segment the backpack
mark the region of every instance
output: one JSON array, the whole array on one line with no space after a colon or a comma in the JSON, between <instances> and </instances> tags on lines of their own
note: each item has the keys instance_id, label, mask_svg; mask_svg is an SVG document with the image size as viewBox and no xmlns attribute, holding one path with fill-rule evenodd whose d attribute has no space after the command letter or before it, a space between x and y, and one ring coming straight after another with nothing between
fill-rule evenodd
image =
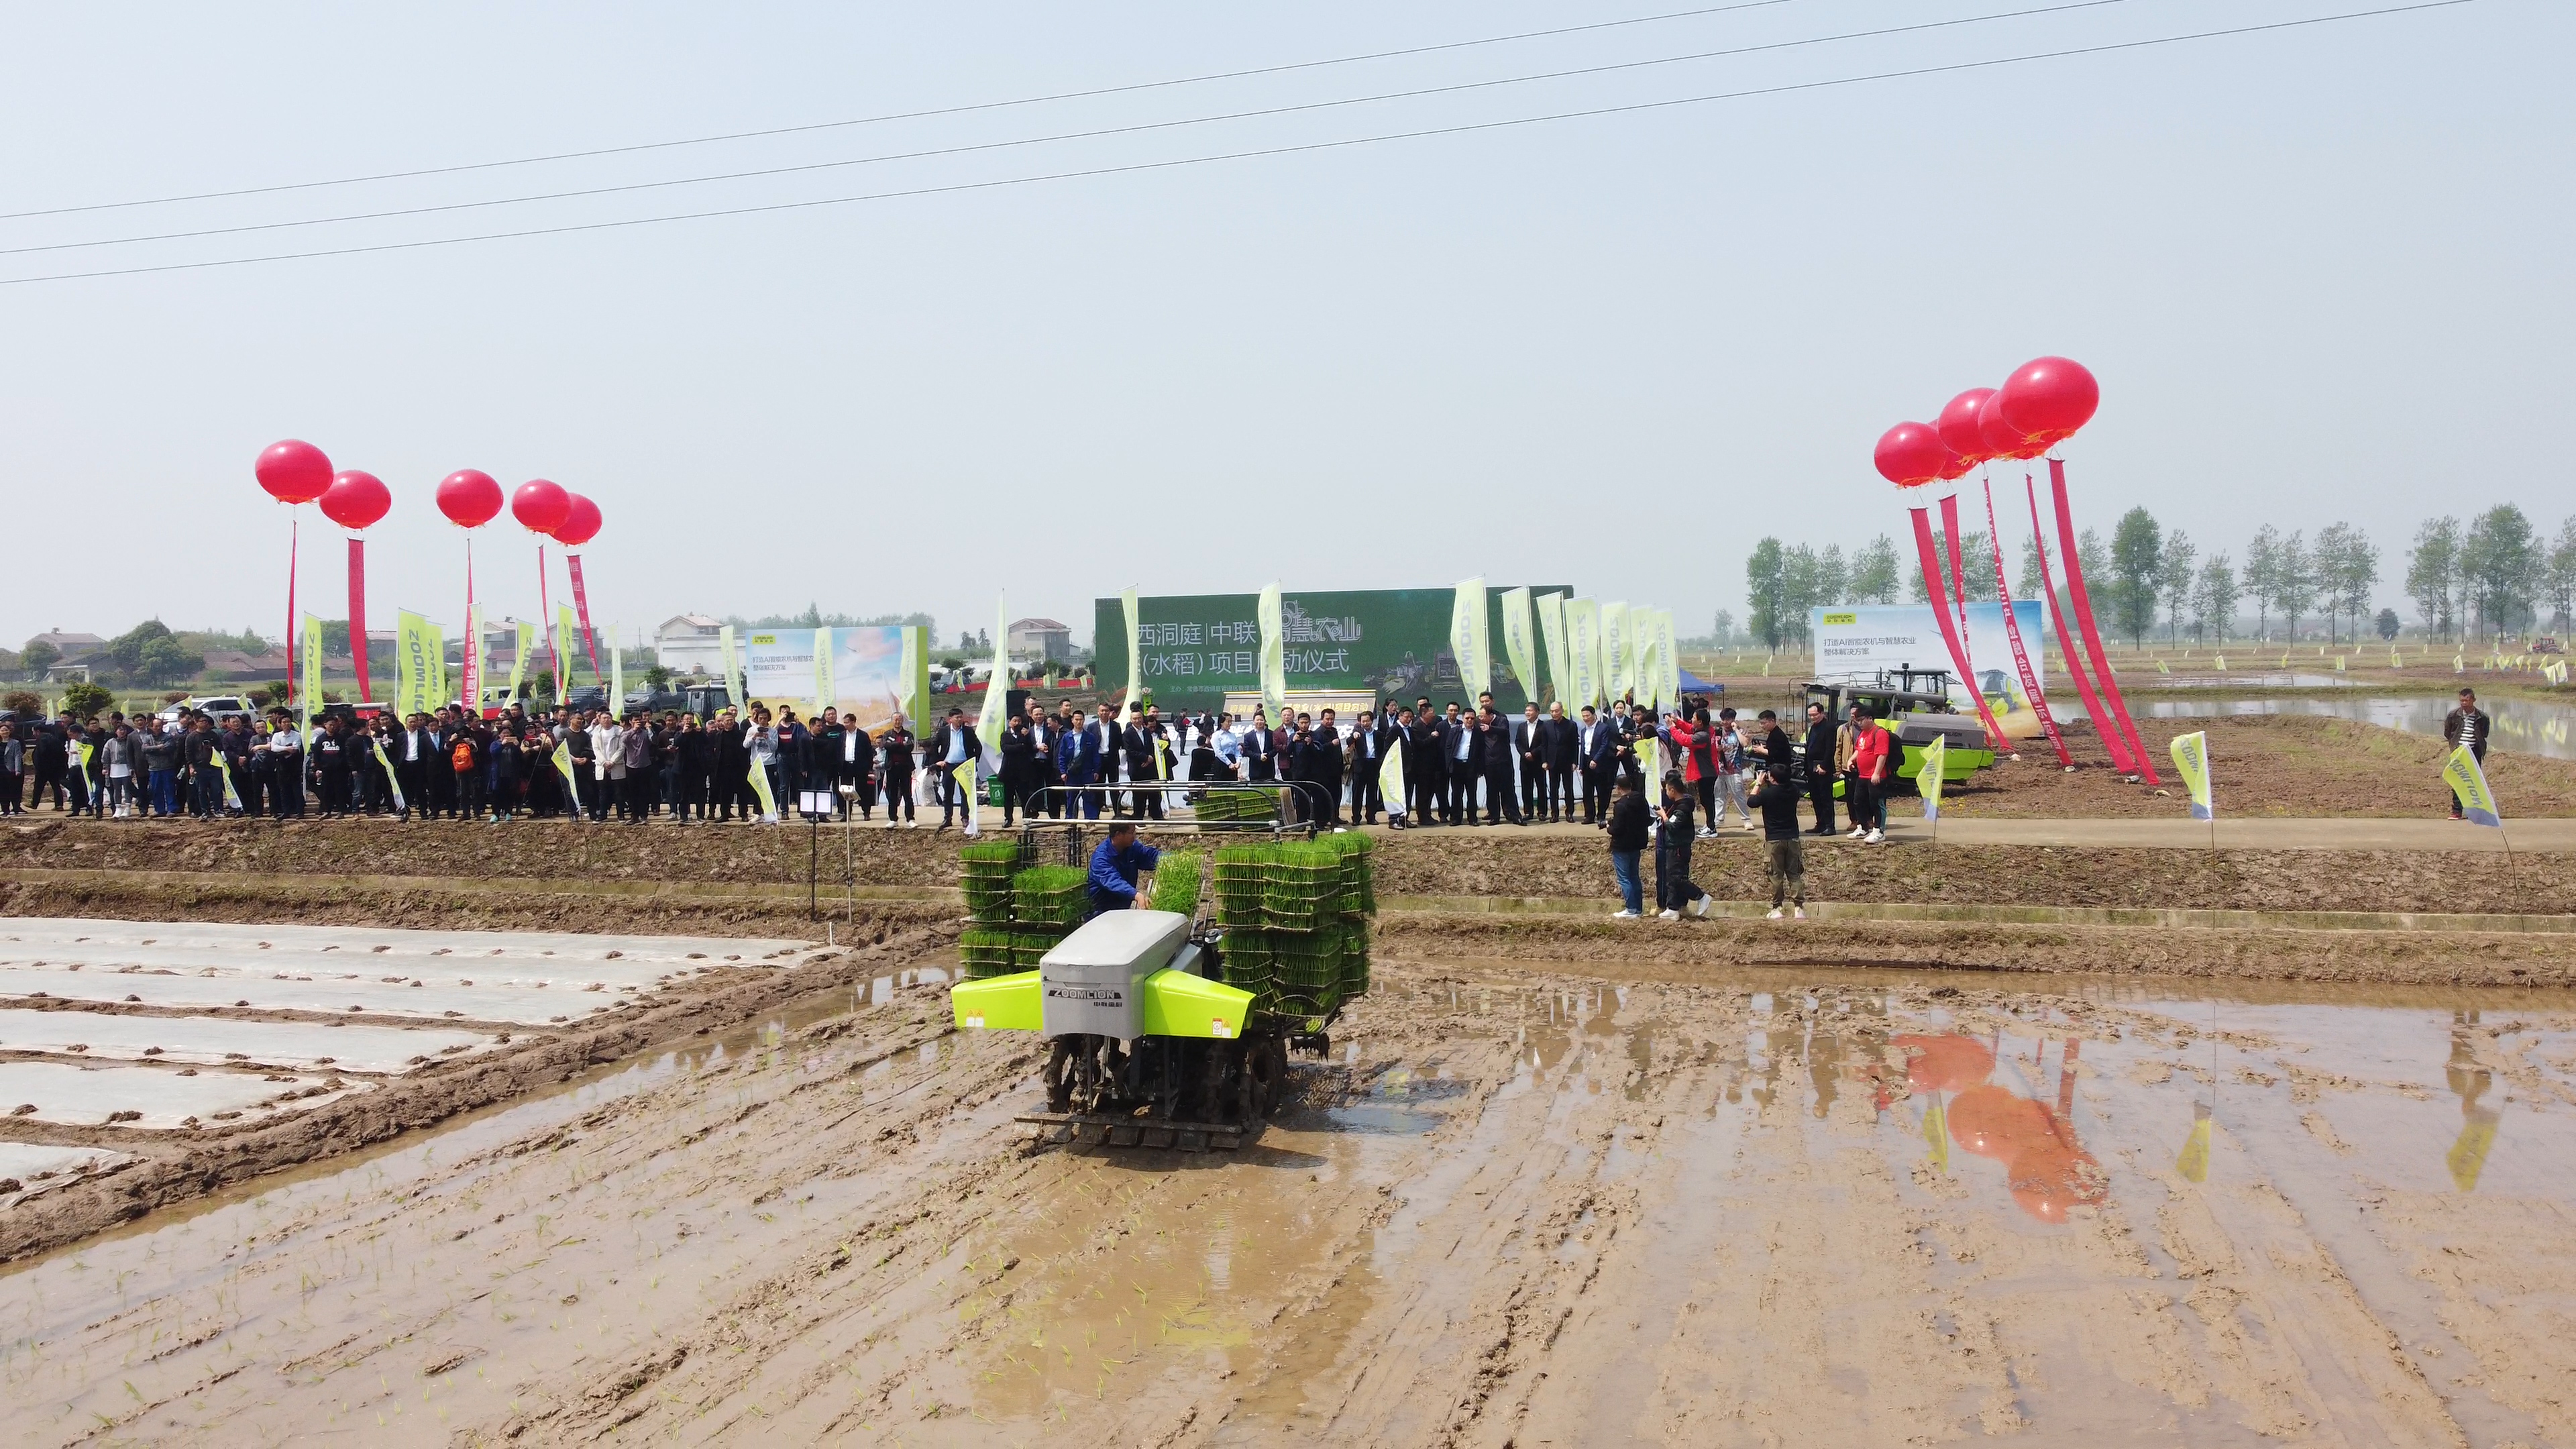
<instances>
[{"instance_id":1,"label":"backpack","mask_svg":"<svg viewBox=\"0 0 2576 1449\"><path fill-rule=\"evenodd\" d=\"M474 741L469 737L460 737L453 745L451 753L452 768L457 773L471 773L476 763Z\"/></svg>"}]
</instances>

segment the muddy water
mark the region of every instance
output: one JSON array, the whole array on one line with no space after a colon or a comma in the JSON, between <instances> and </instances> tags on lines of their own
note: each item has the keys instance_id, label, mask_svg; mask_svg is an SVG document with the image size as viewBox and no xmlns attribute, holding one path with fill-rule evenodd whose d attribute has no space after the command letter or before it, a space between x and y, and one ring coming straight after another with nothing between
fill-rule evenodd
<instances>
[{"instance_id":1,"label":"muddy water","mask_svg":"<svg viewBox=\"0 0 2576 1449\"><path fill-rule=\"evenodd\" d=\"M243 1442L354 1432L388 1442L615 1437L731 1442L1100 1443L1872 1444L2020 1433L2031 1443L2576 1443L2562 1385L2576 1350L2576 996L2060 981L2052 992L1996 991L1992 977L1638 968L1542 978L1501 962L1388 965L1323 1060L1297 1059L1293 1102L1243 1151L1200 1155L1032 1147L1009 1119L1033 1101L1025 1037L948 1034L932 977L831 994L724 1040L691 1041L396 1148L138 1225L0 1278L0 1402L25 1441Z\"/></svg>"}]
</instances>

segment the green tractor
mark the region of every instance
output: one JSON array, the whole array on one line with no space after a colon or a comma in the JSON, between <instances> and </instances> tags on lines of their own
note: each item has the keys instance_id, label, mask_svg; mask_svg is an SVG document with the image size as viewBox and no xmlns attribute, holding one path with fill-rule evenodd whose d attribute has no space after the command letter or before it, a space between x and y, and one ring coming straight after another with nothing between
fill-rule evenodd
<instances>
[{"instance_id":1,"label":"green tractor","mask_svg":"<svg viewBox=\"0 0 2576 1449\"><path fill-rule=\"evenodd\" d=\"M1189 789L1226 800L1178 828L1227 842L1211 853L1165 849L1138 908L1089 916L1079 889L1103 822L1032 820L1017 840L967 846L961 866L971 921L960 942L961 978L952 990L952 1010L960 1029L1032 1031L1048 1038L1044 1108L1019 1116L1052 1141L1197 1150L1238 1147L1284 1098L1290 1050L1329 1052L1331 1027L1347 1003L1368 990L1370 919L1375 911L1366 834L1319 834L1281 819L1278 787L1202 783Z\"/></svg>"}]
</instances>

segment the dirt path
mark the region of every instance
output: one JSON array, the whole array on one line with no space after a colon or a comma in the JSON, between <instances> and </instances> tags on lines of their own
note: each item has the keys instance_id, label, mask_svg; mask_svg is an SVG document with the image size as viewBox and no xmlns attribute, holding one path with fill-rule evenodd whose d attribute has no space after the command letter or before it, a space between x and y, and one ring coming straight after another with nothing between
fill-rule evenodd
<instances>
[{"instance_id":1,"label":"dirt path","mask_svg":"<svg viewBox=\"0 0 2576 1449\"><path fill-rule=\"evenodd\" d=\"M1878 1445L2026 1431L2033 1442L2576 1443L2561 1386L2575 1365L2576 1257L2565 1166L2576 1159L2576 998L2382 989L2335 1008L2276 986L2213 1003L2131 986L2085 994L1997 992L1989 978L1639 968L1622 983L1494 966L1389 966L1323 1065L1300 1059L1297 1106L1239 1155L1034 1150L1008 1121L1030 1099L1031 1038L953 1034L935 987L803 1007L720 1042L688 1044L376 1156L157 1217L0 1279L0 1395L22 1442L262 1443L350 1430L375 1442L1277 1443Z\"/></svg>"}]
</instances>

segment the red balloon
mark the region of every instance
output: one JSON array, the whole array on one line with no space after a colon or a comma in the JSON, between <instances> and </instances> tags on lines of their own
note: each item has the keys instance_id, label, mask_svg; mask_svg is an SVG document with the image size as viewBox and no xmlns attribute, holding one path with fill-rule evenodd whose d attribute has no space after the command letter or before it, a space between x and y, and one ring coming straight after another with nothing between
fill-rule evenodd
<instances>
[{"instance_id":1,"label":"red balloon","mask_svg":"<svg viewBox=\"0 0 2576 1449\"><path fill-rule=\"evenodd\" d=\"M1879 441L1874 452L1874 463L1884 478L1901 487L1913 487L1935 481L1956 459L1933 428L1925 424L1905 421L1888 430Z\"/></svg>"},{"instance_id":2,"label":"red balloon","mask_svg":"<svg viewBox=\"0 0 2576 1449\"><path fill-rule=\"evenodd\" d=\"M574 493L568 495L568 507L563 520L552 532L555 538L568 547L580 547L595 538L602 525L602 515L597 505L585 496Z\"/></svg>"},{"instance_id":3,"label":"red balloon","mask_svg":"<svg viewBox=\"0 0 2576 1449\"><path fill-rule=\"evenodd\" d=\"M255 461L255 474L261 487L278 501L293 505L315 501L324 495L332 483L332 465L322 450L300 440L290 439L271 444Z\"/></svg>"},{"instance_id":4,"label":"red balloon","mask_svg":"<svg viewBox=\"0 0 2576 1449\"><path fill-rule=\"evenodd\" d=\"M1999 390L1987 399L1980 411L1980 432L1986 451L1992 459L2027 459L2036 457L2045 452L2047 444L2035 442L2021 433L2004 420L2000 404L2002 395Z\"/></svg>"},{"instance_id":5,"label":"red balloon","mask_svg":"<svg viewBox=\"0 0 2576 1449\"><path fill-rule=\"evenodd\" d=\"M321 511L334 522L352 531L361 531L379 520L390 510L391 498L387 486L373 475L362 471L350 470L337 474L319 500Z\"/></svg>"},{"instance_id":6,"label":"red balloon","mask_svg":"<svg viewBox=\"0 0 2576 1449\"><path fill-rule=\"evenodd\" d=\"M1957 395L1942 410L1935 424L1936 430L1943 443L1971 466L1988 460L1994 455L1984 444L1979 424L1980 411L1987 400L1994 395L1996 389L1974 388Z\"/></svg>"},{"instance_id":7,"label":"red balloon","mask_svg":"<svg viewBox=\"0 0 2576 1449\"><path fill-rule=\"evenodd\" d=\"M500 485L490 475L474 469L464 469L451 474L438 485L435 496L436 505L452 524L465 529L477 528L491 521L501 510L504 500Z\"/></svg>"},{"instance_id":8,"label":"red balloon","mask_svg":"<svg viewBox=\"0 0 2576 1449\"><path fill-rule=\"evenodd\" d=\"M1950 462L1936 476L1939 481L1953 481L1964 476L1975 466L1969 459L1953 454Z\"/></svg>"},{"instance_id":9,"label":"red balloon","mask_svg":"<svg viewBox=\"0 0 2576 1449\"><path fill-rule=\"evenodd\" d=\"M570 494L559 485L545 479L535 479L520 485L511 499L511 510L515 519L526 529L536 534L550 534L563 523L570 504Z\"/></svg>"},{"instance_id":10,"label":"red balloon","mask_svg":"<svg viewBox=\"0 0 2576 1449\"><path fill-rule=\"evenodd\" d=\"M1907 1073L1910 1087L1918 1091L1961 1091L1985 1082L1992 1072L1996 1060L1984 1043L1956 1034L1938 1036L1911 1034L1896 1036L1891 1044L1908 1054Z\"/></svg>"},{"instance_id":11,"label":"red balloon","mask_svg":"<svg viewBox=\"0 0 2576 1449\"><path fill-rule=\"evenodd\" d=\"M2099 384L2084 366L2063 357L2044 357L2026 364L2009 377L1998 395L2004 421L2015 430L2034 439L2043 450L2071 436L2091 419L2099 406Z\"/></svg>"}]
</instances>

